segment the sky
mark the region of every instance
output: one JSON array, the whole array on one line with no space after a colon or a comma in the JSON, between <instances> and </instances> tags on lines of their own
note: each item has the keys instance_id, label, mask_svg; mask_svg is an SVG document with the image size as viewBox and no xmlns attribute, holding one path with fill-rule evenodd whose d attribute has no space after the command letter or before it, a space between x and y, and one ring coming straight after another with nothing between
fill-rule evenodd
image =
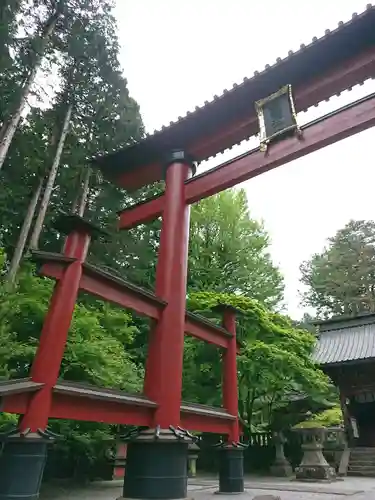
<instances>
[{"instance_id":1,"label":"sky","mask_svg":"<svg viewBox=\"0 0 375 500\"><path fill-rule=\"evenodd\" d=\"M248 0L117 0L116 15L119 29L120 59L132 97L139 103L146 130L150 133L207 101L248 77L274 63L277 57L286 57L289 50L297 50L302 43L309 44L314 36L321 37L327 29L335 29L339 22L349 20L354 12L363 12L367 3L357 0L328 0L317 2L294 0L253 2ZM288 312L294 318L301 317L306 308L301 305L300 263L324 248L327 239L351 219L374 219L375 211L374 195L375 177L375 165L372 145L375 139L375 131L371 129L239 185L246 190L252 217L263 220L271 239L271 256L286 278L285 305ZM375 91L375 81L371 80L298 116L300 125ZM199 171L210 168L256 145L255 139L202 164Z\"/></svg>"}]
</instances>

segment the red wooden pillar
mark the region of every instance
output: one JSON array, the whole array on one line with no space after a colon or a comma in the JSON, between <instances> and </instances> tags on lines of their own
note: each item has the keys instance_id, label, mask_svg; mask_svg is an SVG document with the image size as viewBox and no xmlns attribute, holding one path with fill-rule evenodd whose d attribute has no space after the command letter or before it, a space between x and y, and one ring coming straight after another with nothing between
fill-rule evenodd
<instances>
[{"instance_id":1,"label":"red wooden pillar","mask_svg":"<svg viewBox=\"0 0 375 500\"><path fill-rule=\"evenodd\" d=\"M189 207L185 201L185 182L192 173L193 165L184 152L176 151L171 154L166 166L165 197L156 280L156 295L165 300L167 304L160 319L151 330L144 386L144 391L147 396L158 404L153 424L154 428L141 432L137 438L129 442L128 447L123 492L123 498L166 500L187 498L187 464L189 437L179 429L182 379L186 294L188 240L189 232Z\"/></svg>"},{"instance_id":2,"label":"red wooden pillar","mask_svg":"<svg viewBox=\"0 0 375 500\"><path fill-rule=\"evenodd\" d=\"M75 305L79 290L79 285L82 274L82 265L86 258L92 231L91 226L77 216L65 216L58 220L57 227L63 231L70 228L70 232L66 238L63 251L64 256L73 259L67 266L62 278L56 283L46 317L43 326L38 347L31 370L32 381L44 383L43 388L33 397L25 414L20 422L20 430L29 429L33 432L47 427L52 397L53 388L57 381Z\"/></svg>"},{"instance_id":3,"label":"red wooden pillar","mask_svg":"<svg viewBox=\"0 0 375 500\"><path fill-rule=\"evenodd\" d=\"M223 355L223 370L222 374L223 406L230 414L236 417L233 421L225 443L219 449L220 456L219 465L219 492L225 494L243 493L244 489L243 445L239 442L240 438L238 411L238 384L237 361L236 318L238 310L229 305L221 304L214 309L221 311L223 315L223 326L231 335L227 348Z\"/></svg>"},{"instance_id":4,"label":"red wooden pillar","mask_svg":"<svg viewBox=\"0 0 375 500\"><path fill-rule=\"evenodd\" d=\"M116 480L123 479L125 474L126 461L127 451L127 444L120 441L116 443L116 448L113 473L113 479Z\"/></svg>"},{"instance_id":5,"label":"red wooden pillar","mask_svg":"<svg viewBox=\"0 0 375 500\"><path fill-rule=\"evenodd\" d=\"M236 419L233 423L230 434L228 436L228 441L231 443L239 443L240 437L238 415L238 385L237 358L236 322L236 310L228 305L223 308L223 326L232 336L228 343L228 347L224 353L223 358L223 406L229 413L236 416Z\"/></svg>"},{"instance_id":6,"label":"red wooden pillar","mask_svg":"<svg viewBox=\"0 0 375 500\"><path fill-rule=\"evenodd\" d=\"M38 347L31 370L31 379L44 384L36 394L32 396L25 414L20 418L18 429L7 436L2 454L0 454L0 499L5 500L12 500L17 497L26 500L31 500L38 497L47 455L47 444L52 435L47 429L48 420L53 394L53 388L57 381L70 325L79 289L79 285L82 272L82 265L86 257L93 227L77 216L66 216L58 218L57 227L62 232L70 232L65 241L64 255L72 259L69 263L61 279L56 283L49 307L42 330Z\"/></svg>"},{"instance_id":7,"label":"red wooden pillar","mask_svg":"<svg viewBox=\"0 0 375 500\"><path fill-rule=\"evenodd\" d=\"M184 183L192 175L192 164L182 152L175 152L171 157L167 165L165 187L165 199L156 276L156 295L167 302L160 321L156 324L150 336L144 387L145 394L152 400L158 403L159 407L155 414L155 424L167 429L169 425L178 426L180 421L180 412L185 318L187 267L190 207L185 202Z\"/></svg>"}]
</instances>

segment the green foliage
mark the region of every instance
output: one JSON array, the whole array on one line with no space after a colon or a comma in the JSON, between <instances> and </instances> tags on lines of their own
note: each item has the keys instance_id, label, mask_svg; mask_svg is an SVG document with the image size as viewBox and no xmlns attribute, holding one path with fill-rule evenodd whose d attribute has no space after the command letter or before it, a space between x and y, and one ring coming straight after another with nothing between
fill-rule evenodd
<instances>
[{"instance_id":1,"label":"green foliage","mask_svg":"<svg viewBox=\"0 0 375 500\"><path fill-rule=\"evenodd\" d=\"M50 420L50 426L52 431L64 437L64 439L57 442L54 448L50 454L50 460L55 468L52 467L52 475L56 474L56 470L64 466L65 470L61 475L63 478L69 472L73 479L77 481L84 481L96 479L95 474L95 465L99 463L104 465L108 462L107 451L113 448L115 429L110 426L104 424L93 422L83 422L60 420Z\"/></svg>"},{"instance_id":2,"label":"green foliage","mask_svg":"<svg viewBox=\"0 0 375 500\"><path fill-rule=\"evenodd\" d=\"M80 203L88 160L93 156L119 148L143 137L143 127L138 104L131 98L118 59L118 45L112 0L85 0L33 1L12 0L0 6L0 73L2 84L0 90L0 126L13 113L21 89L35 62L35 57L42 45L43 29L57 5L61 9L56 27L45 49L41 68L29 102L33 107L19 125L0 176L2 187L0 195L0 247L6 250L0 256L0 266L7 265L5 253L11 257L33 192L50 167L56 148L67 103L72 100L74 105L70 129L61 158L59 172L48 209L45 227L40 244L41 249L59 252L61 248L61 236L51 228L51 221L59 209L69 212ZM60 375L65 379L134 391L140 390L142 383L144 342L129 313L83 296L76 308L68 339ZM106 245L92 244L89 260L115 269L124 276L144 285L150 284L156 258L158 223L119 234L116 229L117 211L124 206L156 192L159 186L152 186L131 196L102 179L98 172L89 172L89 188L85 216L106 227L113 236ZM34 354L52 291L52 283L48 280L34 277L32 268L26 264L19 273L15 290L0 284L0 378L13 378L27 376ZM62 421L53 424L56 431L62 425L62 433L70 438L58 447L62 455L74 461L79 456L94 457L104 438L111 436L111 429L105 425ZM143 351L138 355L139 345Z\"/></svg>"},{"instance_id":3,"label":"green foliage","mask_svg":"<svg viewBox=\"0 0 375 500\"><path fill-rule=\"evenodd\" d=\"M340 406L334 406L312 416L308 419L295 425L295 428L319 428L324 427L324 428L340 426L343 425L343 417L342 412Z\"/></svg>"},{"instance_id":4,"label":"green foliage","mask_svg":"<svg viewBox=\"0 0 375 500\"><path fill-rule=\"evenodd\" d=\"M80 303L76 305L72 324L70 329L60 373L62 379L91 383L100 386L136 391L140 388L142 377L142 369L137 366L126 348L131 346L137 331L131 323L131 316L124 311L98 301L92 300L88 305ZM0 359L0 368L7 377L18 378L27 376L39 337L52 292L52 284L50 280L34 276L32 266L26 264L18 278L17 286L11 290L3 283L0 287L1 309L1 335L4 340L1 344Z\"/></svg>"},{"instance_id":5,"label":"green foliage","mask_svg":"<svg viewBox=\"0 0 375 500\"><path fill-rule=\"evenodd\" d=\"M322 253L313 255L310 261L302 262L301 269L302 276L300 281L308 287L303 297L305 304L315 308L319 316L326 317L334 315L355 315L359 313L375 311L375 297L374 293L375 287L375 223L371 221L355 221L351 220L344 228L339 230L334 237L328 239L328 245Z\"/></svg>"},{"instance_id":6,"label":"green foliage","mask_svg":"<svg viewBox=\"0 0 375 500\"><path fill-rule=\"evenodd\" d=\"M340 406L336 406L325 410L324 411L313 416L312 421L320 424L325 427L329 427L338 426L343 424L343 416L342 411Z\"/></svg>"},{"instance_id":7,"label":"green foliage","mask_svg":"<svg viewBox=\"0 0 375 500\"><path fill-rule=\"evenodd\" d=\"M188 305L195 312L213 318L212 308L219 304L227 304L238 308L241 312L239 320L241 330L239 337L243 345L238 361L239 379L239 399L241 419L248 428L252 430L254 415L261 413L260 423L264 421L264 413L270 425L273 407L287 398L289 392L298 391L311 395L326 394L329 390L329 380L313 362L311 356L315 343L315 337L307 331L295 327L289 318L268 310L257 301L236 295L205 292L189 294ZM201 352L202 347L195 346L194 357L190 350L186 371L191 366L195 367L194 376L194 387L203 387L210 382L211 386L220 387L220 380L217 376L221 371L214 365L204 367L203 374L200 379L197 367L201 358L206 359L207 351ZM192 378L186 375L185 392L189 392L188 380ZM195 358L195 363L190 360Z\"/></svg>"},{"instance_id":8,"label":"green foliage","mask_svg":"<svg viewBox=\"0 0 375 500\"><path fill-rule=\"evenodd\" d=\"M88 168L88 160L94 155L113 151L140 139L144 132L138 104L131 97L118 60L118 45L112 0L61 0L57 2L12 0L0 8L0 19L7 19L7 26L0 22L1 125L11 114L25 79L29 75L42 42L43 28L57 6L62 7L55 29L45 48L39 80L33 88L32 109L20 123L0 176L2 187L0 194L0 249L0 267L8 265L4 254L12 255L33 192L51 166L67 105L72 102L74 108L40 244L41 249L60 252L61 236L53 230L51 222L58 210L69 211L76 208L83 199L84 181L89 179L85 217L106 228L111 235L107 242L94 242L90 248L89 261L112 270L120 276L145 287L153 287L159 241L160 221L118 233L116 229L117 211L161 192L163 183L147 186L134 193L129 193L104 180L99 173ZM283 278L269 255L269 237L261 222L252 219L244 190L232 189L192 206L189 258L188 307L218 323L222 320L212 309L218 303L229 303L242 311L237 334L244 345L239 361L241 418L249 428L271 422L272 411L292 388L314 394L324 389L327 381L311 362L309 357L314 344L314 337L292 324L289 319L268 310L278 306L283 296ZM75 309L60 373L62 379L122 389L132 392L141 390L149 327L148 322L124 311L82 295ZM50 280L36 277L32 265L24 263L13 289L0 284L0 378L16 378L28 375L54 285ZM222 353L216 347L185 338L183 397L187 400L211 404L221 404L221 387ZM114 434L114 429L105 424L52 420L52 429L67 438L57 444L57 455L62 461L92 465ZM2 414L0 425L15 422L15 417ZM47 85L51 74L53 89Z\"/></svg>"},{"instance_id":9,"label":"green foliage","mask_svg":"<svg viewBox=\"0 0 375 500\"><path fill-rule=\"evenodd\" d=\"M283 279L279 271L273 264L268 250L270 242L269 237L261 223L251 218L245 191L241 189L230 189L199 202L192 207L191 213L189 259L189 290L195 291L212 290L218 293L234 293L248 296L272 307L279 303L283 295Z\"/></svg>"},{"instance_id":10,"label":"green foliage","mask_svg":"<svg viewBox=\"0 0 375 500\"><path fill-rule=\"evenodd\" d=\"M137 363L132 354L132 345L138 332L132 323L131 316L124 311L99 301L86 299L84 303L77 303L69 334L60 373L62 379L92 384L103 387L122 389L131 392L137 392L141 390L143 378L143 368ZM50 280L36 277L33 273L33 267L27 263L19 274L16 287L10 290L4 283L0 285L0 378L19 378L27 376L34 354L53 288ZM87 467L100 457L115 433L110 426L98 423L67 421L52 421L52 429L67 438L58 442L56 451L62 461L77 461L77 468L83 460ZM16 417L2 413L0 426L5 427L16 423Z\"/></svg>"},{"instance_id":11,"label":"green foliage","mask_svg":"<svg viewBox=\"0 0 375 500\"><path fill-rule=\"evenodd\" d=\"M15 427L17 425L18 417L17 415L3 412L1 412L0 415L0 432L4 432Z\"/></svg>"}]
</instances>

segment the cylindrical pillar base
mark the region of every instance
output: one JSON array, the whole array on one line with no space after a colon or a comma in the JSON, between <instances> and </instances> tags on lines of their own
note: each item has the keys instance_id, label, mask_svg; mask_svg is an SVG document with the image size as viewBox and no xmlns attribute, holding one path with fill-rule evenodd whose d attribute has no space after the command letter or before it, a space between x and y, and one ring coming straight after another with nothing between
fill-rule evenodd
<instances>
[{"instance_id":1,"label":"cylindrical pillar base","mask_svg":"<svg viewBox=\"0 0 375 500\"><path fill-rule=\"evenodd\" d=\"M244 492L244 477L243 454L243 447L224 446L219 448L219 490L216 494L240 494Z\"/></svg>"},{"instance_id":2,"label":"cylindrical pillar base","mask_svg":"<svg viewBox=\"0 0 375 500\"><path fill-rule=\"evenodd\" d=\"M127 449L127 460L125 472L123 491L123 499L130 498L134 499L165 500L183 499L187 497L187 474L188 440L178 439L172 431L168 430L155 431L154 428L141 433L134 441L129 442Z\"/></svg>"},{"instance_id":3,"label":"cylindrical pillar base","mask_svg":"<svg viewBox=\"0 0 375 500\"><path fill-rule=\"evenodd\" d=\"M26 438L18 435L7 438L3 445L3 449L0 453L0 500L33 500L38 498L47 456L47 452L48 440L43 438L36 434L29 434Z\"/></svg>"}]
</instances>

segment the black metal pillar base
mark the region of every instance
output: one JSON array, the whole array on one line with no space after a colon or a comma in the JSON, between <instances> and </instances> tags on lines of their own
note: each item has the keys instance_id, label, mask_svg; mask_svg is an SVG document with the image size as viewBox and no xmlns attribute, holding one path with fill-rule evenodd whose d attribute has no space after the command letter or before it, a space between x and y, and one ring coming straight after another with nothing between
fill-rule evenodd
<instances>
[{"instance_id":1,"label":"black metal pillar base","mask_svg":"<svg viewBox=\"0 0 375 500\"><path fill-rule=\"evenodd\" d=\"M235 446L229 445L225 445L218 448L219 456L219 489L215 494L240 494L244 492L244 477L243 454L243 447L240 445Z\"/></svg>"},{"instance_id":2,"label":"black metal pillar base","mask_svg":"<svg viewBox=\"0 0 375 500\"><path fill-rule=\"evenodd\" d=\"M30 433L26 435L16 433L7 436L2 444L2 452L0 452L0 500L33 500L38 498L47 456L48 439L47 439L36 433Z\"/></svg>"},{"instance_id":3,"label":"black metal pillar base","mask_svg":"<svg viewBox=\"0 0 375 500\"><path fill-rule=\"evenodd\" d=\"M174 500L187 498L187 469L188 447L191 440L183 431L171 430L150 429L141 432L128 443L124 482L122 499Z\"/></svg>"}]
</instances>

